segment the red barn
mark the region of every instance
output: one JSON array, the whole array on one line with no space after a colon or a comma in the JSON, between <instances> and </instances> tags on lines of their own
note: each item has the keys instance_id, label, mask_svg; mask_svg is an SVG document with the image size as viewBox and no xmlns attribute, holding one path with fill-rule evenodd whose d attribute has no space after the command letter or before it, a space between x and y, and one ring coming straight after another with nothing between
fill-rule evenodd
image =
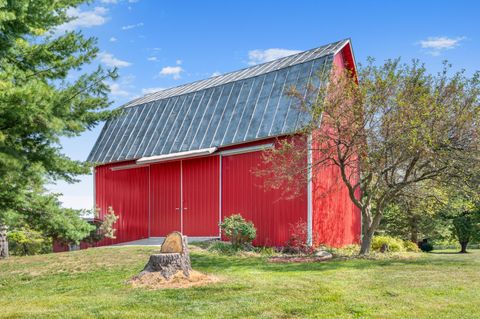
<instances>
[{"instance_id":1,"label":"red barn","mask_svg":"<svg viewBox=\"0 0 480 319\"><path fill-rule=\"evenodd\" d=\"M284 198L281 191L263 188L263 179L252 172L255 168L262 165L262 150L275 146L277 141L298 131L308 119L285 92L291 87L304 92L308 83L318 81L318 73L330 72L333 65L354 70L354 60L350 40L344 40L248 68L157 92L137 99L123 106L121 115L107 122L87 160L94 163L95 201L103 215L110 205L119 217L117 224L117 239L102 244L126 242L152 237L161 237L177 230L190 237L221 237L219 222L225 217L238 212L254 223L257 229L256 245L282 246L290 238L292 226L302 221L306 222L310 240L315 237L320 243L337 246L360 242L360 214L349 199L347 190L340 182L339 171L333 167L308 172L311 178L298 197ZM305 165L316 156L310 152L305 159ZM325 195L324 189L337 185Z\"/></svg>"}]
</instances>

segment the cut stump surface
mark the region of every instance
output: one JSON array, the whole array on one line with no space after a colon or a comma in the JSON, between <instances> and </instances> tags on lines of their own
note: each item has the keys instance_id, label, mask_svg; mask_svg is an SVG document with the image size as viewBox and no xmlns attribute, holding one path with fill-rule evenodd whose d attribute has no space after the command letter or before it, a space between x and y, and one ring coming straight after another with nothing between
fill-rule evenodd
<instances>
[{"instance_id":1,"label":"cut stump surface","mask_svg":"<svg viewBox=\"0 0 480 319\"><path fill-rule=\"evenodd\" d=\"M182 235L180 232L173 232L167 236L162 244L161 248L160 253L181 253L184 251L183 244L184 246Z\"/></svg>"}]
</instances>

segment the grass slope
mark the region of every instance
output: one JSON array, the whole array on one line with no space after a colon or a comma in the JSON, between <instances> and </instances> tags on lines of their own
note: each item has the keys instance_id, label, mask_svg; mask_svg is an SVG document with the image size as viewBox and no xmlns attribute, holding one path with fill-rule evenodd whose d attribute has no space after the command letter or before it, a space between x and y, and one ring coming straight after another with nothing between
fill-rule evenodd
<instances>
[{"instance_id":1,"label":"grass slope","mask_svg":"<svg viewBox=\"0 0 480 319\"><path fill-rule=\"evenodd\" d=\"M452 254L429 254L417 259L403 260L356 260L301 264L272 264L259 257L224 257L196 249L191 254L194 269L221 276L225 281L209 286L178 290L151 291L132 288L124 284L126 280L140 271L155 248L145 247L117 247L113 248L98 248L75 252L26 257L13 257L5 261L0 261L0 317L7 318L184 318L327 318L480 318L480 250L466 255Z\"/></svg>"}]
</instances>

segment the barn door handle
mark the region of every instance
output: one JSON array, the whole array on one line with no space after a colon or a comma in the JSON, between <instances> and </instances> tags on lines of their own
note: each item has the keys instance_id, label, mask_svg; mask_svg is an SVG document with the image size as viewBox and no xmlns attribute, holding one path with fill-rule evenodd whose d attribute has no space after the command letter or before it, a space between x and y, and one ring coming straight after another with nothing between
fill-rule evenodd
<instances>
[{"instance_id":1,"label":"barn door handle","mask_svg":"<svg viewBox=\"0 0 480 319\"><path fill-rule=\"evenodd\" d=\"M176 210L180 210L181 209L177 207Z\"/></svg>"},{"instance_id":2,"label":"barn door handle","mask_svg":"<svg viewBox=\"0 0 480 319\"><path fill-rule=\"evenodd\" d=\"M186 208L185 206L184 210L188 210L187 206Z\"/></svg>"}]
</instances>

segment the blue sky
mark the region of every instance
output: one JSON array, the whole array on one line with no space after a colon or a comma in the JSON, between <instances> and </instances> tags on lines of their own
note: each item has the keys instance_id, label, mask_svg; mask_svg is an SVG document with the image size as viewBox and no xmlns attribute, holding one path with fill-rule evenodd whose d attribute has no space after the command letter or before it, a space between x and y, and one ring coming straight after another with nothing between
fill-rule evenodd
<instances>
[{"instance_id":1,"label":"blue sky","mask_svg":"<svg viewBox=\"0 0 480 319\"><path fill-rule=\"evenodd\" d=\"M293 53L298 50L306 50L345 38L351 38L357 62L363 63L369 55L379 62L389 58L401 57L405 61L417 58L425 62L431 73L440 70L443 59L453 63L455 69L466 69L469 74L480 69L480 24L478 20L480 1L299 1L226 1L97 0L76 10L70 10L70 14L79 18L62 27L61 30L81 30L84 34L97 37L100 53L97 63L119 67L120 78L115 83L110 83L112 107L117 107L134 98L159 89L171 87L242 68ZM91 176L83 176L80 183L70 185L60 181L48 189L62 194L63 206L77 208L91 208L93 204L93 184ZM103 124L81 136L62 140L63 151L73 159L85 160L101 129Z\"/></svg>"}]
</instances>

